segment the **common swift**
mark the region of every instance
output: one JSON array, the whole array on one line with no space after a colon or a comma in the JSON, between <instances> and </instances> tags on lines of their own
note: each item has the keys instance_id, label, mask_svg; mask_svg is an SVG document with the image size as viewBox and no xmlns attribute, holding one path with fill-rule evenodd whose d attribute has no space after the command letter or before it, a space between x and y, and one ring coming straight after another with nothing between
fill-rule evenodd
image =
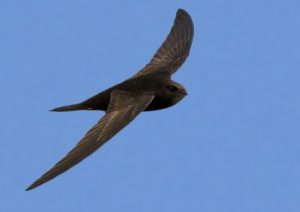
<instances>
[{"instance_id":1,"label":"common swift","mask_svg":"<svg viewBox=\"0 0 300 212\"><path fill-rule=\"evenodd\" d=\"M163 109L174 105L184 98L187 94L185 87L177 82L171 80L171 77L184 62L188 56L193 38L194 29L192 20L189 14L183 9L178 9L172 28L166 39L150 61L145 67L130 78L80 103L59 107L50 111L58 112L65 111L88 110L100 110L105 111L105 115L101 118L97 124L92 127L72 150L49 170L25 190L27 191L33 189L63 173L84 159L95 151L132 121L140 112Z\"/></svg>"}]
</instances>

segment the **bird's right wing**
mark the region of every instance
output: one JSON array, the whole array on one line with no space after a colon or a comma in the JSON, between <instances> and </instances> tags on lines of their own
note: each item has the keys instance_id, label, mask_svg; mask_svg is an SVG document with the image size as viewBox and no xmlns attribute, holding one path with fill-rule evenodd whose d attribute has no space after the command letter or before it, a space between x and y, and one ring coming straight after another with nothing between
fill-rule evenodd
<instances>
[{"instance_id":1,"label":"bird's right wing","mask_svg":"<svg viewBox=\"0 0 300 212\"><path fill-rule=\"evenodd\" d=\"M106 113L95 126L91 128L76 146L62 159L52 168L43 175L25 190L30 190L52 179L57 176L66 171L81 161L92 153L110 139L127 125L140 113L150 104L154 97L154 95L134 95L130 93L124 91L114 90L111 95L111 99Z\"/></svg>"},{"instance_id":2,"label":"bird's right wing","mask_svg":"<svg viewBox=\"0 0 300 212\"><path fill-rule=\"evenodd\" d=\"M176 72L179 67L184 63L189 54L190 48L192 44L194 32L194 28L192 20L189 14L183 9L178 9L175 20L170 32L165 40L161 46L157 51L149 63L140 71L133 76L134 77L162 71L170 75Z\"/></svg>"}]
</instances>

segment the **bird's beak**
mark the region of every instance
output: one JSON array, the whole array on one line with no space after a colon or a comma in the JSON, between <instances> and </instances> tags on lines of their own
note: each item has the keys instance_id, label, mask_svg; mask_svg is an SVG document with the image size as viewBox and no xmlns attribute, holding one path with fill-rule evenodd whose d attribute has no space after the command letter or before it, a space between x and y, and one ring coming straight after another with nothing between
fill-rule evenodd
<instances>
[{"instance_id":1,"label":"bird's beak","mask_svg":"<svg viewBox=\"0 0 300 212\"><path fill-rule=\"evenodd\" d=\"M184 88L183 90L182 88L181 93L186 96L187 95L189 94L187 92Z\"/></svg>"}]
</instances>

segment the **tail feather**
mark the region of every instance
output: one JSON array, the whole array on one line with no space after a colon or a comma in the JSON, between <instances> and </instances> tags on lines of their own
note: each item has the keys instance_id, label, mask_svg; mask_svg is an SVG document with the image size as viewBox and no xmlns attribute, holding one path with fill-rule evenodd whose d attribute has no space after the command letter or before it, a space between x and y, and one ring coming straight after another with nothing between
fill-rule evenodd
<instances>
[{"instance_id":1,"label":"tail feather","mask_svg":"<svg viewBox=\"0 0 300 212\"><path fill-rule=\"evenodd\" d=\"M51 110L48 111L58 112L73 111L86 109L85 108L82 104L72 104L74 105L69 105L55 108Z\"/></svg>"}]
</instances>

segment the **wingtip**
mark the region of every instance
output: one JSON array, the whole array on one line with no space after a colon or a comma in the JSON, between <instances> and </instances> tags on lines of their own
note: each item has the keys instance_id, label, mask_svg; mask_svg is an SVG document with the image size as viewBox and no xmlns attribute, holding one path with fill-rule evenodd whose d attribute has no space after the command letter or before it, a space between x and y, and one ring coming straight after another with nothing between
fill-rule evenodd
<instances>
[{"instance_id":1,"label":"wingtip","mask_svg":"<svg viewBox=\"0 0 300 212\"><path fill-rule=\"evenodd\" d=\"M176 15L176 19L185 20L185 22L188 22L192 24L192 19L190 14L184 9L179 8L177 11Z\"/></svg>"},{"instance_id":2,"label":"wingtip","mask_svg":"<svg viewBox=\"0 0 300 212\"><path fill-rule=\"evenodd\" d=\"M185 12L185 10L181 8L178 8L177 12Z\"/></svg>"},{"instance_id":3,"label":"wingtip","mask_svg":"<svg viewBox=\"0 0 300 212\"><path fill-rule=\"evenodd\" d=\"M38 180L37 180L34 182L28 187L27 187L25 191L29 191L32 190L41 185L46 182L41 182L39 178Z\"/></svg>"},{"instance_id":4,"label":"wingtip","mask_svg":"<svg viewBox=\"0 0 300 212\"><path fill-rule=\"evenodd\" d=\"M34 187L31 185L25 189L25 191L29 191L33 189Z\"/></svg>"},{"instance_id":5,"label":"wingtip","mask_svg":"<svg viewBox=\"0 0 300 212\"><path fill-rule=\"evenodd\" d=\"M177 14L181 14L179 13L184 14L188 14L188 12L184 9L180 8L177 10Z\"/></svg>"}]
</instances>

